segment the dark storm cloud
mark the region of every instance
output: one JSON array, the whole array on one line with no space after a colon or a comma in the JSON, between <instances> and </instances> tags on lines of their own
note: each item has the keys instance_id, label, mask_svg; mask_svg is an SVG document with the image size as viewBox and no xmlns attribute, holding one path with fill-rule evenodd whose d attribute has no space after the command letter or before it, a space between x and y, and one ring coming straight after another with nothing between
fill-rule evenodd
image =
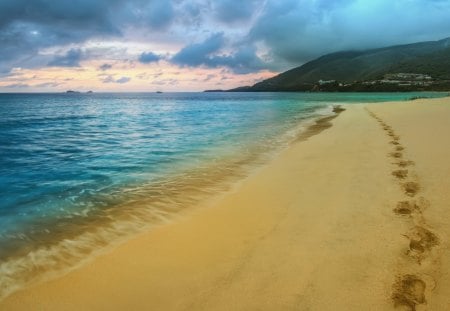
<instances>
[{"instance_id":1,"label":"dark storm cloud","mask_svg":"<svg viewBox=\"0 0 450 311\"><path fill-rule=\"evenodd\" d=\"M2 0L0 3L0 28L18 20L41 24L55 24L55 22L60 22L64 25L70 24L83 27L86 23L90 25L97 25L97 28L112 28L109 22L107 16L117 3L121 2L117 0L98 0L94 1L90 0L60 0L56 1L44 0Z\"/></svg>"},{"instance_id":2,"label":"dark storm cloud","mask_svg":"<svg viewBox=\"0 0 450 311\"><path fill-rule=\"evenodd\" d=\"M229 55L212 57L208 65L212 67L216 67L221 66L229 67L234 73L239 74L243 74L260 71L269 67L269 64L264 63L256 54L256 49L252 46L246 46L237 49L237 51Z\"/></svg>"},{"instance_id":3,"label":"dark storm cloud","mask_svg":"<svg viewBox=\"0 0 450 311\"><path fill-rule=\"evenodd\" d=\"M223 47L225 42L223 33L217 33L212 35L204 41L200 43L194 43L186 46L173 56L172 61L174 63L183 66L197 66L204 65L208 64L211 60L213 56L210 56L219 50Z\"/></svg>"},{"instance_id":4,"label":"dark storm cloud","mask_svg":"<svg viewBox=\"0 0 450 311\"><path fill-rule=\"evenodd\" d=\"M227 23L233 23L241 21L247 21L254 15L260 5L261 6L264 2L260 0L251 0L241 1L238 3L234 0L217 0L212 2L213 7L215 12L215 16L221 21Z\"/></svg>"},{"instance_id":5,"label":"dark storm cloud","mask_svg":"<svg viewBox=\"0 0 450 311\"><path fill-rule=\"evenodd\" d=\"M79 49L71 49L64 55L60 56L56 56L52 61L48 63L48 66L63 67L79 67L80 65L80 61L82 60L83 56L83 52Z\"/></svg>"},{"instance_id":6,"label":"dark storm cloud","mask_svg":"<svg viewBox=\"0 0 450 311\"><path fill-rule=\"evenodd\" d=\"M70 37L85 36L89 37L98 34L111 34L115 35L120 34L122 25L130 25L142 23L146 23L154 28L166 27L172 20L174 16L174 12L171 0L52 0L2 0L0 3L0 30L13 23L19 22L37 25L45 25L58 26L58 30L65 29L71 33Z\"/></svg>"},{"instance_id":7,"label":"dark storm cloud","mask_svg":"<svg viewBox=\"0 0 450 311\"><path fill-rule=\"evenodd\" d=\"M71 44L78 44L92 38L98 38L105 39L122 36L122 28L130 26L140 26L155 30L161 30L167 27L173 20L174 14L171 0L152 0L148 1L140 0L63 0L1 0L0 5L0 71L4 71L16 66L25 67L34 67L28 61L37 55L38 51L43 48Z\"/></svg>"},{"instance_id":8,"label":"dark storm cloud","mask_svg":"<svg viewBox=\"0 0 450 311\"><path fill-rule=\"evenodd\" d=\"M138 59L139 61L139 62L147 64L148 63L158 62L158 61L162 59L162 57L152 52L145 52L141 54Z\"/></svg>"},{"instance_id":9,"label":"dark storm cloud","mask_svg":"<svg viewBox=\"0 0 450 311\"><path fill-rule=\"evenodd\" d=\"M352 0L320 0L316 1L288 0L281 1L269 0L260 16L251 30L249 35L251 40L264 42L269 48L275 60L282 66L283 62L290 64L300 64L326 53L342 50L371 48L412 42L441 39L450 35L450 1L408 0L382 0L374 1Z\"/></svg>"},{"instance_id":10,"label":"dark storm cloud","mask_svg":"<svg viewBox=\"0 0 450 311\"><path fill-rule=\"evenodd\" d=\"M144 16L148 24L153 28L159 29L166 28L170 25L174 17L174 12L173 7L171 1L163 0L153 0L155 1L150 1L150 5L147 6L146 14Z\"/></svg>"},{"instance_id":11,"label":"dark storm cloud","mask_svg":"<svg viewBox=\"0 0 450 311\"><path fill-rule=\"evenodd\" d=\"M244 46L239 48L230 54L224 54L220 53L221 49L225 46L226 42L223 33L217 33L212 35L204 41L200 43L195 43L188 45L178 52L171 60L174 63L180 66L186 66L190 67L203 66L213 68L221 66L229 67L233 72L242 74L244 73L255 72L264 69L265 65L261 59L256 54L256 49L251 46Z\"/></svg>"},{"instance_id":12,"label":"dark storm cloud","mask_svg":"<svg viewBox=\"0 0 450 311\"><path fill-rule=\"evenodd\" d=\"M78 66L82 60L100 57L88 52L82 45L86 40L95 39L100 41L121 40L124 34L136 29L149 34L147 38L163 38L163 42L151 41L147 43L165 44L172 39L177 46L184 39L186 45L171 57L163 57L180 66L226 67L237 73L244 73L267 69L281 70L300 64L329 52L352 49L361 49L439 39L450 36L450 0L223 0L0 0L0 76L7 75L13 67L36 68L50 64L54 66ZM54 46L56 51L66 50L68 45L75 48L64 55L50 55L38 52ZM139 61L145 63L156 62L160 56L149 52L141 55ZM201 37L195 44L188 40ZM211 29L221 32L211 35ZM255 46L262 47L258 54ZM260 58L261 53L266 53L264 59ZM136 56L125 55L129 59ZM151 36L158 32L160 36Z\"/></svg>"},{"instance_id":13,"label":"dark storm cloud","mask_svg":"<svg viewBox=\"0 0 450 311\"><path fill-rule=\"evenodd\" d=\"M56 1L44 0L1 0L0 5L0 44L2 48L0 52L0 67L8 66L21 65L36 54L41 48L80 42L95 36L118 35L120 32L111 19L111 12L115 10L120 1L114 0L99 0L95 1L89 0L60 0Z\"/></svg>"},{"instance_id":14,"label":"dark storm cloud","mask_svg":"<svg viewBox=\"0 0 450 311\"><path fill-rule=\"evenodd\" d=\"M188 44L172 58L172 62L182 66L230 67L234 73L245 73L264 69L275 70L283 70L301 64L325 54L342 50L358 50L393 45L440 39L450 35L450 1L446 0L379 0L375 1L361 0L286 0L249 1L218 0L210 2L214 16L218 22L233 24L255 20L247 36L232 39L239 43L228 44L228 50L233 50L225 54L221 52L227 45L224 39L232 37L228 32L213 35L200 43ZM260 43L266 47L269 61L263 60L256 55L255 45Z\"/></svg>"}]
</instances>

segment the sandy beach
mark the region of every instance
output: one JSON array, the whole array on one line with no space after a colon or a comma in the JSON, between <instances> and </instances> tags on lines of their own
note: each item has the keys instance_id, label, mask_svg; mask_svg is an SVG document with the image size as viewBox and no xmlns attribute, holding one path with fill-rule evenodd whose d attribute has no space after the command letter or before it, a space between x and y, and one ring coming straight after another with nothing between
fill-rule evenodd
<instances>
[{"instance_id":1,"label":"sandy beach","mask_svg":"<svg viewBox=\"0 0 450 311\"><path fill-rule=\"evenodd\" d=\"M337 118L328 121L333 125L316 135L300 139L265 166L244 180L232 191L206 202L172 222L140 235L96 258L82 267L62 277L39 284L15 293L0 302L0 310L450 310L450 249L447 238L450 234L450 177L450 144L446 136L450 131L450 98L376 104L349 104Z\"/></svg>"}]
</instances>

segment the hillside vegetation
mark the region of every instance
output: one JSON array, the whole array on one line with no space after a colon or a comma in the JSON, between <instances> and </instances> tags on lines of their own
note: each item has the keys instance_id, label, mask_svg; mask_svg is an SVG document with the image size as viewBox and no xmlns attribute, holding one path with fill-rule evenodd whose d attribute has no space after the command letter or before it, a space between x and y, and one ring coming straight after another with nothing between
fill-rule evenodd
<instances>
[{"instance_id":1,"label":"hillside vegetation","mask_svg":"<svg viewBox=\"0 0 450 311\"><path fill-rule=\"evenodd\" d=\"M445 80L450 80L450 37L439 41L425 42L374 49L363 51L346 51L329 54L309 62L299 67L289 70L274 77L263 81L249 87L241 87L231 91L298 91L317 90L317 85L320 80L328 81L334 80L347 86L340 89L350 91L356 87L359 91L362 82L382 80L386 74L399 73L408 73L425 74L431 76L434 82L431 87L421 87L426 89L441 88L446 84ZM388 86L389 90L395 89L392 84ZM373 89L381 88L377 83ZM360 89L365 90L367 86Z\"/></svg>"}]
</instances>

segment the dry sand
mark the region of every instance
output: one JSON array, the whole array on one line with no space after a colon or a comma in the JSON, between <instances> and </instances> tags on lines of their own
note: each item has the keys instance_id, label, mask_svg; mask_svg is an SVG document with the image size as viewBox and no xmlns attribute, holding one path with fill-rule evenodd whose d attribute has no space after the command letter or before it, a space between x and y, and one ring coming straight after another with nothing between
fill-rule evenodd
<instances>
[{"instance_id":1,"label":"dry sand","mask_svg":"<svg viewBox=\"0 0 450 311\"><path fill-rule=\"evenodd\" d=\"M40 284L14 294L0 303L0 310L393 310L396 304L399 310L450 310L450 250L447 237L450 233L450 142L450 98L435 100L419 100L410 102L346 106L347 110L331 122L333 126L314 136L297 142L266 166L245 180L234 191L195 209L183 218L145 233L99 257L87 265L60 278Z\"/></svg>"}]
</instances>

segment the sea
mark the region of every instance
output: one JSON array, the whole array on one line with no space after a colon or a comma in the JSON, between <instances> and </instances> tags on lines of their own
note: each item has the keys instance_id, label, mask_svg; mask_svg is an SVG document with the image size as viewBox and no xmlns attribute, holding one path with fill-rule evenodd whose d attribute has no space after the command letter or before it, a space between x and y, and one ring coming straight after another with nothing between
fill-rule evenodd
<instances>
[{"instance_id":1,"label":"sea","mask_svg":"<svg viewBox=\"0 0 450 311\"><path fill-rule=\"evenodd\" d=\"M45 278L70 271L99 253L139 232L172 221L206 198L229 189L290 144L315 119L332 114L332 106L344 103L373 103L387 101L404 101L416 97L441 97L448 94L436 93L219 93L98 93L0 94L0 298L22 287Z\"/></svg>"}]
</instances>

